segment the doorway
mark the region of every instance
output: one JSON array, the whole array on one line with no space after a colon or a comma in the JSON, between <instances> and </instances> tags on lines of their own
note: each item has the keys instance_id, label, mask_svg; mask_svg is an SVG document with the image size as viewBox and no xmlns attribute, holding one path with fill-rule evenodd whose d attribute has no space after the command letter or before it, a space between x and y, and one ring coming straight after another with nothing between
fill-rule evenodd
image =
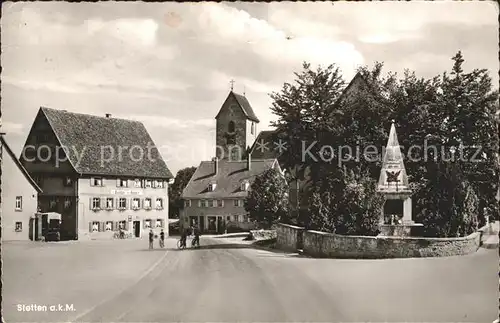
<instances>
[{"instance_id":1,"label":"doorway","mask_svg":"<svg viewBox=\"0 0 500 323\"><path fill-rule=\"evenodd\" d=\"M140 221L134 221L133 224L134 236L137 238L141 237L140 236Z\"/></svg>"}]
</instances>

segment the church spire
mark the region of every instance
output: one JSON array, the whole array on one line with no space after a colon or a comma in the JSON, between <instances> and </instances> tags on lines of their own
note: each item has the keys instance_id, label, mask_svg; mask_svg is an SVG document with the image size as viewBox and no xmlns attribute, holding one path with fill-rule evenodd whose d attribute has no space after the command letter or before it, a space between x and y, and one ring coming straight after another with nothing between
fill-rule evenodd
<instances>
[{"instance_id":1,"label":"church spire","mask_svg":"<svg viewBox=\"0 0 500 323\"><path fill-rule=\"evenodd\" d=\"M230 82L229 81L230 85L230 88L231 92L232 92L234 88L234 84L235 82L232 78Z\"/></svg>"}]
</instances>

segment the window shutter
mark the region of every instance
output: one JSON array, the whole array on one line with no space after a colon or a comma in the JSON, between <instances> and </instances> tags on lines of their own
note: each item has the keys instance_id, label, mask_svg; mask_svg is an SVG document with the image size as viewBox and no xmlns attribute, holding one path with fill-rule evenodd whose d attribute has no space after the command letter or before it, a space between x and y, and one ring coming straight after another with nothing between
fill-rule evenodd
<instances>
[{"instance_id":1,"label":"window shutter","mask_svg":"<svg viewBox=\"0 0 500 323\"><path fill-rule=\"evenodd\" d=\"M125 198L125 209L128 209L129 207L129 203L130 205L129 200L130 199Z\"/></svg>"},{"instance_id":2,"label":"window shutter","mask_svg":"<svg viewBox=\"0 0 500 323\"><path fill-rule=\"evenodd\" d=\"M106 222L105 221L101 222L102 224L102 231L105 232L106 232Z\"/></svg>"},{"instance_id":3,"label":"window shutter","mask_svg":"<svg viewBox=\"0 0 500 323\"><path fill-rule=\"evenodd\" d=\"M113 224L113 231L118 231L119 227L119 223L118 221L114 221Z\"/></svg>"},{"instance_id":4,"label":"window shutter","mask_svg":"<svg viewBox=\"0 0 500 323\"><path fill-rule=\"evenodd\" d=\"M220 200L222 201L221 207L224 207L224 200Z\"/></svg>"},{"instance_id":5,"label":"window shutter","mask_svg":"<svg viewBox=\"0 0 500 323\"><path fill-rule=\"evenodd\" d=\"M94 186L94 179L92 176L90 179L90 186Z\"/></svg>"},{"instance_id":6,"label":"window shutter","mask_svg":"<svg viewBox=\"0 0 500 323\"><path fill-rule=\"evenodd\" d=\"M92 210L93 208L93 199L94 198L90 197L89 205L89 209Z\"/></svg>"},{"instance_id":7,"label":"window shutter","mask_svg":"<svg viewBox=\"0 0 500 323\"><path fill-rule=\"evenodd\" d=\"M127 221L129 220L125 221L125 230L128 231L129 229L129 221Z\"/></svg>"},{"instance_id":8,"label":"window shutter","mask_svg":"<svg viewBox=\"0 0 500 323\"><path fill-rule=\"evenodd\" d=\"M201 200L198 200L198 207L201 207Z\"/></svg>"},{"instance_id":9,"label":"window shutter","mask_svg":"<svg viewBox=\"0 0 500 323\"><path fill-rule=\"evenodd\" d=\"M143 220L143 229L146 229L146 220L147 219Z\"/></svg>"},{"instance_id":10,"label":"window shutter","mask_svg":"<svg viewBox=\"0 0 500 323\"><path fill-rule=\"evenodd\" d=\"M120 180L121 179L117 179L116 182L116 186L119 187L120 187L120 183L121 185Z\"/></svg>"},{"instance_id":11,"label":"window shutter","mask_svg":"<svg viewBox=\"0 0 500 323\"><path fill-rule=\"evenodd\" d=\"M92 233L92 222L89 222L89 232Z\"/></svg>"},{"instance_id":12,"label":"window shutter","mask_svg":"<svg viewBox=\"0 0 500 323\"><path fill-rule=\"evenodd\" d=\"M108 199L104 198L101 198L101 206L100 204L101 209L106 209L107 205L106 204L106 200Z\"/></svg>"}]
</instances>

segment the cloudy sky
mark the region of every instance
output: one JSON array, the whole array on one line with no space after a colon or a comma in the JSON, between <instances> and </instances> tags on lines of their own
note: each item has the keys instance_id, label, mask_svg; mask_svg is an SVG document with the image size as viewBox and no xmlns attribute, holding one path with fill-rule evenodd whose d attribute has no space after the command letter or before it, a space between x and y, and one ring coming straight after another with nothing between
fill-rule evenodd
<instances>
[{"instance_id":1,"label":"cloudy sky","mask_svg":"<svg viewBox=\"0 0 500 323\"><path fill-rule=\"evenodd\" d=\"M2 128L15 151L20 152L39 106L99 115L110 113L114 116L143 121L173 172L212 157L215 152L215 116L228 93L230 80L235 79L235 92L245 92L260 120L260 130L268 128L273 116L269 111L270 101L268 93L279 90L284 83L293 81L293 72L300 70L302 61L324 65L335 63L341 68L348 82L358 65L384 61L387 70L401 72L408 67L424 77L434 76L451 67L450 59L459 49L464 53L466 69L487 68L498 85L498 7L491 2L412 2L264 3L169 3L117 2L73 3L57 2L3 3L1 24L2 54L1 94L3 115Z\"/></svg>"}]
</instances>

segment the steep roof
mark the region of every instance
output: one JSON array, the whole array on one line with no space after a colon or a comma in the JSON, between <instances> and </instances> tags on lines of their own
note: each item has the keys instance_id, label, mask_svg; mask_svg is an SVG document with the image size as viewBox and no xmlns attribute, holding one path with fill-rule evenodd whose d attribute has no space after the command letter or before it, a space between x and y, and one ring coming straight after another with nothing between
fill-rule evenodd
<instances>
[{"instance_id":1,"label":"steep roof","mask_svg":"<svg viewBox=\"0 0 500 323\"><path fill-rule=\"evenodd\" d=\"M255 159L272 159L277 158L281 155L282 151L280 153L278 145L280 143L279 139L283 140L280 142L285 145L283 149L287 148L286 140L282 139L278 131L276 130L265 130L260 132L250 149L251 156Z\"/></svg>"},{"instance_id":2,"label":"steep roof","mask_svg":"<svg viewBox=\"0 0 500 323\"><path fill-rule=\"evenodd\" d=\"M247 192L240 189L242 182L247 181L251 184L255 177L270 169L275 167L280 170L276 159L256 160L252 159L250 170L247 170L247 161L235 161L219 160L217 174L215 174L215 168L214 161L202 161L196 171L183 191L182 198L210 199L235 198L243 198L247 196ZM208 185L216 182L216 187L214 191L208 191Z\"/></svg>"},{"instance_id":3,"label":"steep roof","mask_svg":"<svg viewBox=\"0 0 500 323\"><path fill-rule=\"evenodd\" d=\"M171 173L142 122L123 119L102 117L41 107L41 112L45 115L61 146L68 148L68 159L79 174L104 175L148 177L163 179L173 178ZM133 149L130 147L138 147ZM120 151L122 151L120 159Z\"/></svg>"},{"instance_id":4,"label":"steep roof","mask_svg":"<svg viewBox=\"0 0 500 323\"><path fill-rule=\"evenodd\" d=\"M256 122L260 122L252 108L248 100L245 96L238 94L232 91L231 90L226 100L227 101L232 95L236 101L243 111L245 115L248 119ZM216 117L217 119L219 115L221 111L220 110Z\"/></svg>"},{"instance_id":5,"label":"steep roof","mask_svg":"<svg viewBox=\"0 0 500 323\"><path fill-rule=\"evenodd\" d=\"M26 179L38 193L42 193L42 190L36 183L29 174L18 159L17 158L12 150L7 143L3 135L0 135L0 139L3 150L6 151L9 156L14 162L23 175ZM2 158L4 158L3 155Z\"/></svg>"}]
</instances>

